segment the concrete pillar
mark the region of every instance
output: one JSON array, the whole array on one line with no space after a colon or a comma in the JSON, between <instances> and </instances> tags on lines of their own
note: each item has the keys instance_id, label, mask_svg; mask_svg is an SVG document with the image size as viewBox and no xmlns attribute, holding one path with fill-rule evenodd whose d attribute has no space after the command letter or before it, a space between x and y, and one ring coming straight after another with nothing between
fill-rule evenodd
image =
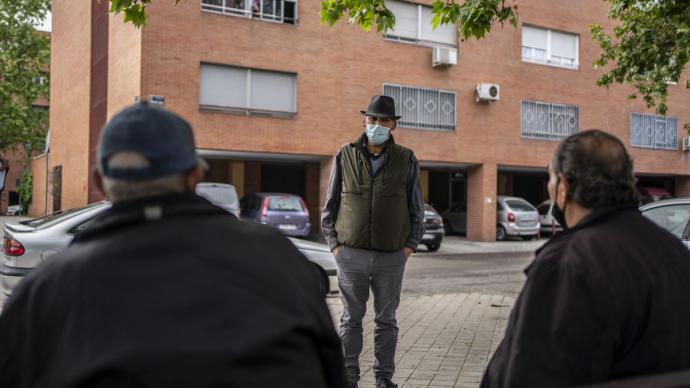
<instances>
[{"instance_id":1,"label":"concrete pillar","mask_svg":"<svg viewBox=\"0 0 690 388\"><path fill-rule=\"evenodd\" d=\"M420 181L422 189L422 193L423 197L425 203L429 203L429 171L427 170L420 170Z\"/></svg>"},{"instance_id":2,"label":"concrete pillar","mask_svg":"<svg viewBox=\"0 0 690 388\"><path fill-rule=\"evenodd\" d=\"M246 194L257 192L261 191L261 162L245 162L245 166L244 171L245 171L244 186L244 190Z\"/></svg>"},{"instance_id":3,"label":"concrete pillar","mask_svg":"<svg viewBox=\"0 0 690 388\"><path fill-rule=\"evenodd\" d=\"M229 169L229 180L235 187L239 198L243 198L245 191L245 165L243 161L231 161Z\"/></svg>"},{"instance_id":4,"label":"concrete pillar","mask_svg":"<svg viewBox=\"0 0 690 388\"><path fill-rule=\"evenodd\" d=\"M310 222L312 226L312 232L319 233L320 207L320 164L314 163L308 163L305 169L305 200L310 216Z\"/></svg>"},{"instance_id":5,"label":"concrete pillar","mask_svg":"<svg viewBox=\"0 0 690 388\"><path fill-rule=\"evenodd\" d=\"M497 182L497 164L486 163L480 166L472 167L468 169L468 179L467 234L467 238L472 241L495 241L496 223L496 204Z\"/></svg>"},{"instance_id":6,"label":"concrete pillar","mask_svg":"<svg viewBox=\"0 0 690 388\"><path fill-rule=\"evenodd\" d=\"M675 193L673 193L675 197L690 197L690 176L680 176L675 178Z\"/></svg>"}]
</instances>

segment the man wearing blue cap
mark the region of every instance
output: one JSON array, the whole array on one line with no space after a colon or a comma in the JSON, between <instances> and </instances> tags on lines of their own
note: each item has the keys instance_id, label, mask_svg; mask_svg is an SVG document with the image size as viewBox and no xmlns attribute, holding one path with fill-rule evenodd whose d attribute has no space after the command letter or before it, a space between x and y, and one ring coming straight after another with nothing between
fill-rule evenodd
<instances>
[{"instance_id":1,"label":"man wearing blue cap","mask_svg":"<svg viewBox=\"0 0 690 388\"><path fill-rule=\"evenodd\" d=\"M193 193L203 174L203 164L197 155L191 126L169 111L138 104L118 113L104 128L99 143L96 182L113 204L111 209L93 221L68 249L29 275L15 289L0 318L0 387L191 387L212 386L241 387L341 387L345 383L340 344L324 299L307 261L281 233L263 225L243 222Z\"/></svg>"},{"instance_id":2,"label":"man wearing blue cap","mask_svg":"<svg viewBox=\"0 0 690 388\"><path fill-rule=\"evenodd\" d=\"M365 315L370 288L373 294L375 315L374 347L376 388L394 388L398 386L391 381L395 370L395 354L398 336L396 313L399 304L404 270L407 259L417 247L423 234L424 206L419 178L419 165L412 150L395 143L392 134L400 117L396 115L394 100L389 96L373 96L366 111L362 111L364 133L352 142L342 146L336 155L331 174L327 198L322 214L322 230L338 264L338 281L343 307L340 330L349 387L356 387L360 376L359 358L363 345L362 321Z\"/></svg>"}]
</instances>

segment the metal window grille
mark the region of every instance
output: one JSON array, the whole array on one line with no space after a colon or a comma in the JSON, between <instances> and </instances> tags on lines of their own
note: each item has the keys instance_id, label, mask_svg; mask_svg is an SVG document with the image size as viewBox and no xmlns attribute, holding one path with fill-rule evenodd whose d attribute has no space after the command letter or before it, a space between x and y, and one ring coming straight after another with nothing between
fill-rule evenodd
<instances>
[{"instance_id":1,"label":"metal window grille","mask_svg":"<svg viewBox=\"0 0 690 388\"><path fill-rule=\"evenodd\" d=\"M201 0L201 9L205 11L218 13L226 15L241 16L249 18L255 18L282 23L296 24L297 20L297 2L293 0Z\"/></svg>"},{"instance_id":2,"label":"metal window grille","mask_svg":"<svg viewBox=\"0 0 690 388\"><path fill-rule=\"evenodd\" d=\"M544 140L561 140L572 134L577 133L579 126L579 109L577 106L530 101L522 101L521 118L521 137L524 138Z\"/></svg>"},{"instance_id":3,"label":"metal window grille","mask_svg":"<svg viewBox=\"0 0 690 388\"><path fill-rule=\"evenodd\" d=\"M639 113L631 113L630 140L630 144L635 147L670 150L678 150L678 145L677 130L678 122L677 118L666 117Z\"/></svg>"},{"instance_id":4,"label":"metal window grille","mask_svg":"<svg viewBox=\"0 0 690 388\"><path fill-rule=\"evenodd\" d=\"M456 93L451 91L438 90L391 84L383 84L383 94L392 97L395 101L396 111L398 115L402 116L398 123L398 127L434 130L455 130L456 124Z\"/></svg>"}]
</instances>

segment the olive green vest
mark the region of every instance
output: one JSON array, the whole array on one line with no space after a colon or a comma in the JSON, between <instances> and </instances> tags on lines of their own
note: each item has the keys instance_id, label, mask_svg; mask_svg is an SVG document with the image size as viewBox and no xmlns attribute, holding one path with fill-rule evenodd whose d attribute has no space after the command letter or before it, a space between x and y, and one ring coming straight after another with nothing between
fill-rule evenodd
<instances>
[{"instance_id":1,"label":"olive green vest","mask_svg":"<svg viewBox=\"0 0 690 388\"><path fill-rule=\"evenodd\" d=\"M383 167L372 177L372 169L369 157L365 151L363 139L359 139L353 143L345 145L341 150L341 199L336 222L336 231L339 244L347 246L382 251L395 251L404 248L411 231L407 193L407 181L410 163L413 152L407 148L397 145L391 137L385 151Z\"/></svg>"}]
</instances>

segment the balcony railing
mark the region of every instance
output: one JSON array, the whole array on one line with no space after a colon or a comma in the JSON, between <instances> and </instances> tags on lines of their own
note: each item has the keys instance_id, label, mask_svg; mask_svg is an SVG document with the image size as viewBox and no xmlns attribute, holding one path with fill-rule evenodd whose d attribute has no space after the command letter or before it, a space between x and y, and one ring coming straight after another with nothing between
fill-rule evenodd
<instances>
[{"instance_id":1,"label":"balcony railing","mask_svg":"<svg viewBox=\"0 0 690 388\"><path fill-rule=\"evenodd\" d=\"M278 23L297 24L297 2L293 0L201 0L201 8L203 11L216 13L225 15L259 19Z\"/></svg>"}]
</instances>

